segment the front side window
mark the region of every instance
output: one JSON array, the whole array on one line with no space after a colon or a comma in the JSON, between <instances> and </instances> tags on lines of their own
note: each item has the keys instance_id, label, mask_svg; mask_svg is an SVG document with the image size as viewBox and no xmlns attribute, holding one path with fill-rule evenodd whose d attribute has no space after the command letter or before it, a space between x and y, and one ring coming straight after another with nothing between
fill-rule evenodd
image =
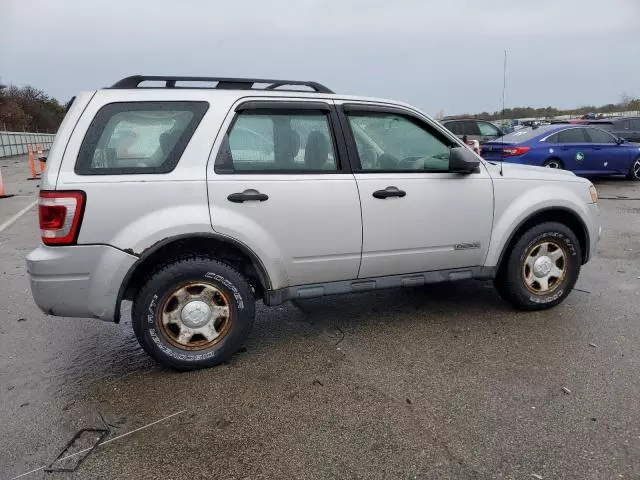
<instances>
[{"instance_id":1,"label":"front side window","mask_svg":"<svg viewBox=\"0 0 640 480\"><path fill-rule=\"evenodd\" d=\"M94 118L82 142L75 168L76 174L83 175L154 173L167 173L174 169L208 106L207 102L124 102L109 104L101 108Z\"/></svg>"},{"instance_id":2,"label":"front side window","mask_svg":"<svg viewBox=\"0 0 640 480\"><path fill-rule=\"evenodd\" d=\"M249 109L240 112L224 138L216 159L215 168L216 173L254 172L279 173L334 172L339 170L328 115L324 111L302 110L298 112L284 111L278 109L253 111Z\"/></svg>"},{"instance_id":3,"label":"front side window","mask_svg":"<svg viewBox=\"0 0 640 480\"><path fill-rule=\"evenodd\" d=\"M640 131L640 118L638 119L634 119L630 120L630 129L636 131Z\"/></svg>"},{"instance_id":4,"label":"front side window","mask_svg":"<svg viewBox=\"0 0 640 480\"><path fill-rule=\"evenodd\" d=\"M573 128L558 132L557 137L557 143L584 143L588 141L587 137L585 136L585 132L583 128Z\"/></svg>"},{"instance_id":5,"label":"front side window","mask_svg":"<svg viewBox=\"0 0 640 480\"><path fill-rule=\"evenodd\" d=\"M599 129L593 128L587 128L586 131L591 143L616 143L615 137L604 131Z\"/></svg>"},{"instance_id":6,"label":"front side window","mask_svg":"<svg viewBox=\"0 0 640 480\"><path fill-rule=\"evenodd\" d=\"M477 122L478 127L482 136L486 136L495 137L499 136L499 132L497 128L498 127L496 127L490 123L486 122Z\"/></svg>"},{"instance_id":7,"label":"front side window","mask_svg":"<svg viewBox=\"0 0 640 480\"><path fill-rule=\"evenodd\" d=\"M428 131L415 120L405 116L391 113L348 113L348 120L356 141L361 171L447 171L449 167L449 159L451 144L449 140L434 131Z\"/></svg>"}]
</instances>

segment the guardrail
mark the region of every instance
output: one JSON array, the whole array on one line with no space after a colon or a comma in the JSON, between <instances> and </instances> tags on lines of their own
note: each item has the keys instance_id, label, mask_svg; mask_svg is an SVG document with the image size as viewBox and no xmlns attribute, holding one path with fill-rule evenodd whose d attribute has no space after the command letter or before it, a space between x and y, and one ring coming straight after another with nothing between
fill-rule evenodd
<instances>
[{"instance_id":1,"label":"guardrail","mask_svg":"<svg viewBox=\"0 0 640 480\"><path fill-rule=\"evenodd\" d=\"M9 156L27 154L28 145L34 146L40 144L43 151L50 149L56 135L54 134L18 132L6 132L2 131L0 134L0 158Z\"/></svg>"}]
</instances>

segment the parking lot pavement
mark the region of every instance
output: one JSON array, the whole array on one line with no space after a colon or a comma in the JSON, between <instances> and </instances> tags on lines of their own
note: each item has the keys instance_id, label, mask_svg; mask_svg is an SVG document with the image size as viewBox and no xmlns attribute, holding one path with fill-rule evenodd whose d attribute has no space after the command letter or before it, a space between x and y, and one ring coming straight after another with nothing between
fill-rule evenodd
<instances>
[{"instance_id":1,"label":"parking lot pavement","mask_svg":"<svg viewBox=\"0 0 640 480\"><path fill-rule=\"evenodd\" d=\"M583 479L640 478L640 315L640 185L611 180L599 182L604 229L594 260L584 267L576 289L561 306L547 312L517 313L501 301L487 282L465 282L319 299L267 309L261 306L247 349L219 368L181 374L158 367L138 347L128 320L119 325L90 320L48 317L38 311L31 298L24 263L25 254L39 242L35 210L31 210L0 235L0 478L9 479L51 463L80 428L102 427L101 414L110 426L113 441L94 450L74 473L50 475L40 470L20 478L447 478L570 478Z\"/></svg>"},{"instance_id":2,"label":"parking lot pavement","mask_svg":"<svg viewBox=\"0 0 640 480\"><path fill-rule=\"evenodd\" d=\"M39 180L27 180L30 176L26 156L16 156L7 158L0 158L0 169L6 195L13 195L9 198L0 199L0 227L2 225L34 201L40 182Z\"/></svg>"}]
</instances>

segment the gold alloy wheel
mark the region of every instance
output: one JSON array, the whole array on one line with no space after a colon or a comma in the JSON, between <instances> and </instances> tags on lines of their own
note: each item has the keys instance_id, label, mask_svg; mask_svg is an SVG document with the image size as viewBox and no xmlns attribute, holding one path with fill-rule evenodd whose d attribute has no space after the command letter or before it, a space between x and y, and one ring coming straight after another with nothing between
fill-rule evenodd
<instances>
[{"instance_id":1,"label":"gold alloy wheel","mask_svg":"<svg viewBox=\"0 0 640 480\"><path fill-rule=\"evenodd\" d=\"M529 291L537 295L545 295L554 291L560 286L566 274L568 265L567 261L568 257L566 249L554 241L544 240L537 243L529 249L522 266L522 277L525 285Z\"/></svg>"},{"instance_id":2,"label":"gold alloy wheel","mask_svg":"<svg viewBox=\"0 0 640 480\"><path fill-rule=\"evenodd\" d=\"M156 320L165 338L173 345L181 349L190 350L200 350L208 348L222 340L229 331L232 320L230 303L226 294L210 283L202 282L191 282L177 287L166 296Z\"/></svg>"}]
</instances>

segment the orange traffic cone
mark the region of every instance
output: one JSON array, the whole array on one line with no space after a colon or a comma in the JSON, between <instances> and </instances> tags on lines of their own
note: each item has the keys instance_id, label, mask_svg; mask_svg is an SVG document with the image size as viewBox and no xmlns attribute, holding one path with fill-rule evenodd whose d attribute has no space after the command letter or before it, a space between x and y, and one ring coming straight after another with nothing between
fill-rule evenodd
<instances>
[{"instance_id":1,"label":"orange traffic cone","mask_svg":"<svg viewBox=\"0 0 640 480\"><path fill-rule=\"evenodd\" d=\"M12 195L8 195L5 193L2 175L2 171L0 168L0 199L4 198L8 198L14 196Z\"/></svg>"},{"instance_id":2,"label":"orange traffic cone","mask_svg":"<svg viewBox=\"0 0 640 480\"><path fill-rule=\"evenodd\" d=\"M41 175L44 174L45 166L45 162L41 160L40 160L43 156L42 145L38 143L37 148L37 157L39 165Z\"/></svg>"},{"instance_id":3,"label":"orange traffic cone","mask_svg":"<svg viewBox=\"0 0 640 480\"><path fill-rule=\"evenodd\" d=\"M27 180L37 180L38 178L38 174L36 169L36 165L34 157L33 149L31 144L29 144L28 147L28 159L31 176L31 177L27 178Z\"/></svg>"}]
</instances>

